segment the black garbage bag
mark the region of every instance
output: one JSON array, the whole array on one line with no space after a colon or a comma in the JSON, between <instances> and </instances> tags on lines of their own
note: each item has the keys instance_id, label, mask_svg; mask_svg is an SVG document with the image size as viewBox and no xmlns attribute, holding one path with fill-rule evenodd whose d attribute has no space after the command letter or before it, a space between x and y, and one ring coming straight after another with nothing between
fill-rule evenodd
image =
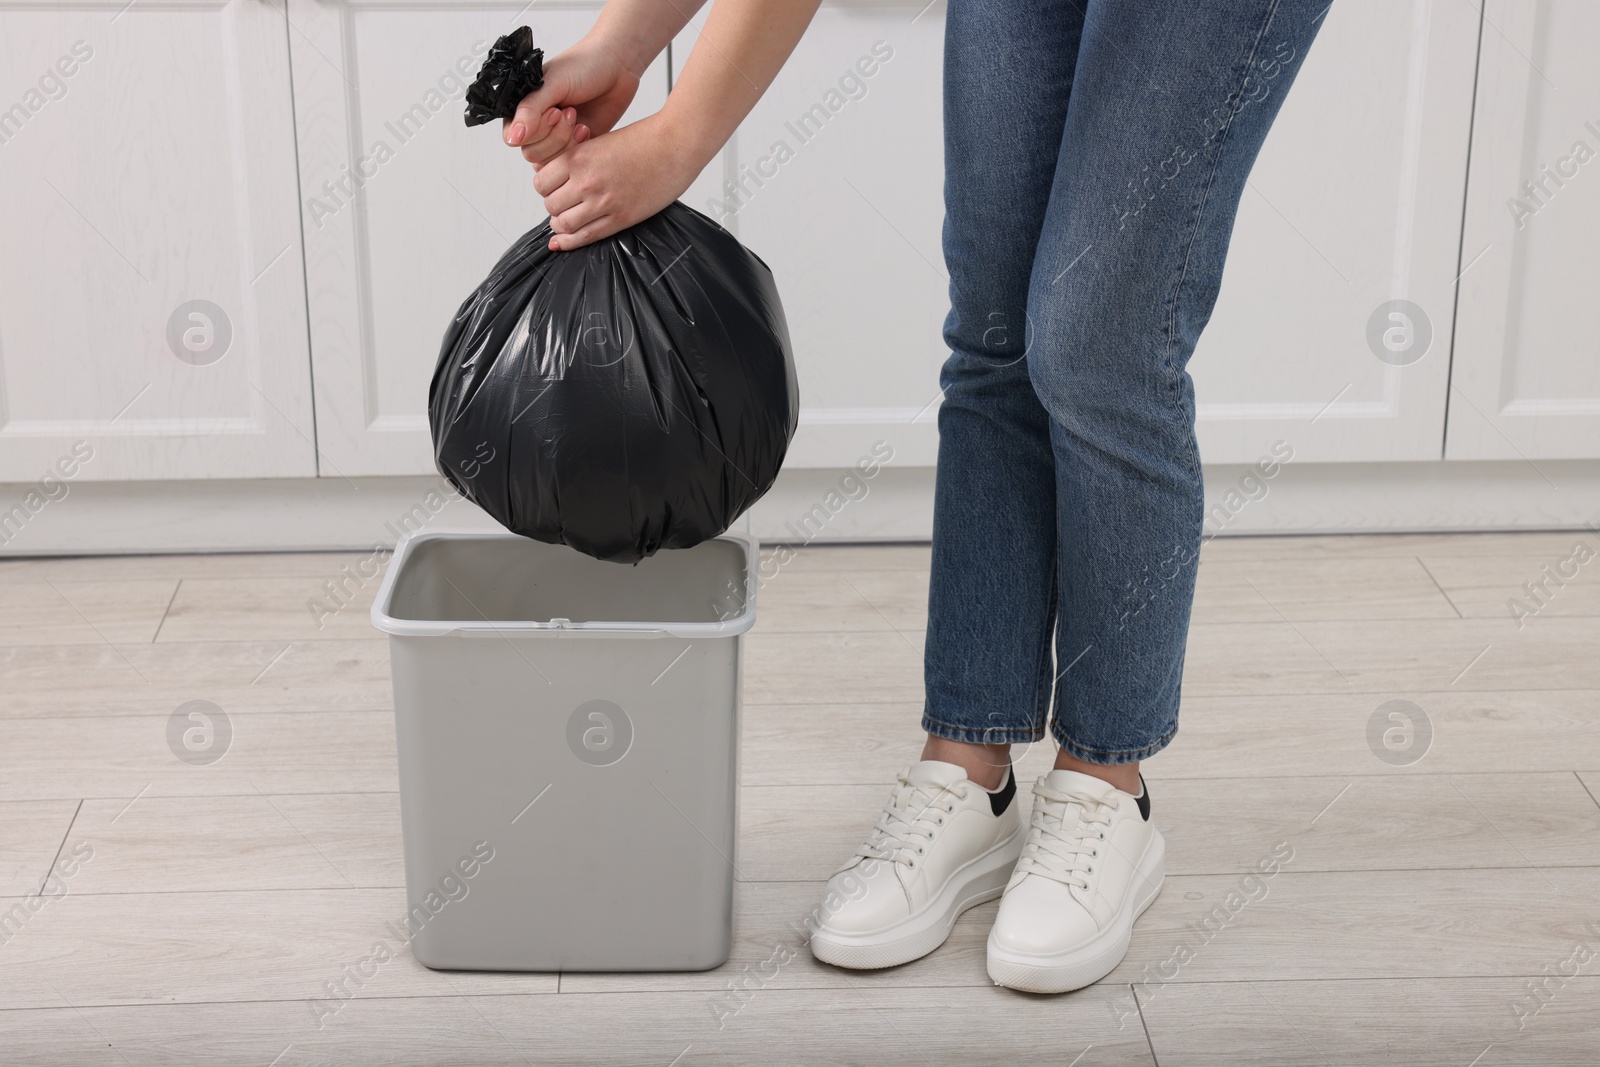
<instances>
[{"instance_id":1,"label":"black garbage bag","mask_svg":"<svg viewBox=\"0 0 1600 1067\"><path fill-rule=\"evenodd\" d=\"M500 37L490 49L478 74L466 93L465 123L469 127L483 124L498 118L506 121L514 117L517 106L523 98L543 85L543 50L534 47L531 28L523 25L511 33Z\"/></svg>"},{"instance_id":2,"label":"black garbage bag","mask_svg":"<svg viewBox=\"0 0 1600 1067\"><path fill-rule=\"evenodd\" d=\"M784 315L769 268L713 220L678 202L638 225L574 251L551 252L549 221L520 237L460 308L444 339L430 390L430 424L438 469L459 490L511 531L545 542L564 543L600 559L633 563L663 548L685 548L719 535L771 487L799 417L796 374Z\"/></svg>"}]
</instances>

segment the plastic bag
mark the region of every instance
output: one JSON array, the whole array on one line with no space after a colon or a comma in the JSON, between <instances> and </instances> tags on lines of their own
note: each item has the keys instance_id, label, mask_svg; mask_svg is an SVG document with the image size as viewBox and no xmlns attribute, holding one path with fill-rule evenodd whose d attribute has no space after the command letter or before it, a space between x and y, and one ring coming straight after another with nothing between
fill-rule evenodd
<instances>
[{"instance_id":1,"label":"plastic bag","mask_svg":"<svg viewBox=\"0 0 1600 1067\"><path fill-rule=\"evenodd\" d=\"M496 119L508 120L514 117L517 106L523 98L543 85L543 50L533 47L532 30L527 26L522 26L511 33L500 37L490 49L478 74L466 93L465 121L468 127L484 124Z\"/></svg>"},{"instance_id":2,"label":"plastic bag","mask_svg":"<svg viewBox=\"0 0 1600 1067\"><path fill-rule=\"evenodd\" d=\"M510 530L540 541L566 544L601 559L633 563L663 548L686 548L720 534L772 486L798 419L798 389L787 327L770 269L721 226L679 202L626 231L570 252L551 252L549 221L521 237L462 305L445 336L430 390L430 421L437 467L460 491Z\"/></svg>"}]
</instances>

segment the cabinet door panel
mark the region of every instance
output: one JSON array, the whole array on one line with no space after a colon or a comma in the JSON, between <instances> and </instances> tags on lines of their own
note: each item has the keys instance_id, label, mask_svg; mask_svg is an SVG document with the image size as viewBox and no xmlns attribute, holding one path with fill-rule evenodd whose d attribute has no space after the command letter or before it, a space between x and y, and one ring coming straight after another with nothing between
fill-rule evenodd
<instances>
[{"instance_id":1,"label":"cabinet door panel","mask_svg":"<svg viewBox=\"0 0 1600 1067\"><path fill-rule=\"evenodd\" d=\"M1600 34L1600 8L1589 0L1543 0L1537 3L1487 3L1463 249L1471 267L1463 276L1446 454L1453 459L1551 459L1600 457L1600 338L1593 325L1594 305L1588 297L1600 272L1600 67L1594 63L1595 42Z\"/></svg>"},{"instance_id":2,"label":"cabinet door panel","mask_svg":"<svg viewBox=\"0 0 1600 1067\"><path fill-rule=\"evenodd\" d=\"M434 470L427 424L427 391L445 329L464 297L483 280L510 243L546 217L528 165L499 139L499 123L469 129L463 124L463 93L490 42L516 25L530 24L538 44L551 57L587 32L601 4L540 5L419 0L402 4L378 0L291 0L292 37L318 424L324 474L423 474ZM647 71L625 123L658 109L666 94L665 60Z\"/></svg>"},{"instance_id":3,"label":"cabinet door panel","mask_svg":"<svg viewBox=\"0 0 1600 1067\"><path fill-rule=\"evenodd\" d=\"M1436 0L1338 0L1331 8L1262 151L1242 201L1218 306L1190 364L1197 391L1197 434L1207 463L1255 462L1280 438L1293 448L1295 461L1429 460L1441 457L1462 197L1478 19L1473 6ZM1414 308L1383 309L1401 299Z\"/></svg>"},{"instance_id":4,"label":"cabinet door panel","mask_svg":"<svg viewBox=\"0 0 1600 1067\"><path fill-rule=\"evenodd\" d=\"M771 266L780 288L799 367L803 412L785 466L822 467L854 464L880 437L895 447L895 464L931 464L936 457L938 369L946 353L941 332L949 301L940 240L942 220L942 5L858 2L824 5L781 73L726 147L682 199L719 220ZM674 64L681 69L694 45L703 12L674 44Z\"/></svg>"},{"instance_id":5,"label":"cabinet door panel","mask_svg":"<svg viewBox=\"0 0 1600 1067\"><path fill-rule=\"evenodd\" d=\"M0 480L35 480L81 440L94 454L73 476L92 480L309 475L315 468L286 27L282 13L260 0L167 0L158 6L103 3L6 4L0 13L0 349Z\"/></svg>"}]
</instances>

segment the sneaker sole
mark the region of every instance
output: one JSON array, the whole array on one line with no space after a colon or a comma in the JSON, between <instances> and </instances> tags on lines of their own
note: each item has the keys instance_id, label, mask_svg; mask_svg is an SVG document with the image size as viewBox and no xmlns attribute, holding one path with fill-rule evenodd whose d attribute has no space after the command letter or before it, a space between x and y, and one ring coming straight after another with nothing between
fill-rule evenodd
<instances>
[{"instance_id":1,"label":"sneaker sole","mask_svg":"<svg viewBox=\"0 0 1600 1067\"><path fill-rule=\"evenodd\" d=\"M987 949L987 972L995 984L1022 991L1040 993L1061 993L1091 985L1110 973L1126 956L1134 923L1158 896L1164 880L1164 839L1157 830L1150 846L1136 868L1135 883L1137 890L1130 896L1134 906L1123 910L1114 923L1088 942L1068 952L1050 956L1037 956L998 948L991 931Z\"/></svg>"},{"instance_id":2,"label":"sneaker sole","mask_svg":"<svg viewBox=\"0 0 1600 1067\"><path fill-rule=\"evenodd\" d=\"M1025 835L1025 826L956 871L939 895L919 912L886 929L868 934L849 934L828 929L825 925L815 929L810 939L811 952L820 961L848 969L879 969L908 963L932 952L946 941L957 918L967 909L1000 897L1020 854Z\"/></svg>"}]
</instances>

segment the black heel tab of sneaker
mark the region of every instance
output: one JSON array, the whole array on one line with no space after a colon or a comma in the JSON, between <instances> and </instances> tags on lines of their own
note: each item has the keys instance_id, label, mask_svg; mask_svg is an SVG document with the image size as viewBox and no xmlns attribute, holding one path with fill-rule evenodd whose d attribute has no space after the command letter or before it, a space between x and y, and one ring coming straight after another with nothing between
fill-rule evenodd
<instances>
[{"instance_id":1,"label":"black heel tab of sneaker","mask_svg":"<svg viewBox=\"0 0 1600 1067\"><path fill-rule=\"evenodd\" d=\"M1008 765L1005 782L1001 788L993 791L986 791L991 805L992 814L997 817L1005 812L1011 804L1016 793L1015 774Z\"/></svg>"},{"instance_id":2,"label":"black heel tab of sneaker","mask_svg":"<svg viewBox=\"0 0 1600 1067\"><path fill-rule=\"evenodd\" d=\"M1141 794L1135 798L1142 818L1146 822L1150 821L1151 806L1148 787L1140 773Z\"/></svg>"}]
</instances>

